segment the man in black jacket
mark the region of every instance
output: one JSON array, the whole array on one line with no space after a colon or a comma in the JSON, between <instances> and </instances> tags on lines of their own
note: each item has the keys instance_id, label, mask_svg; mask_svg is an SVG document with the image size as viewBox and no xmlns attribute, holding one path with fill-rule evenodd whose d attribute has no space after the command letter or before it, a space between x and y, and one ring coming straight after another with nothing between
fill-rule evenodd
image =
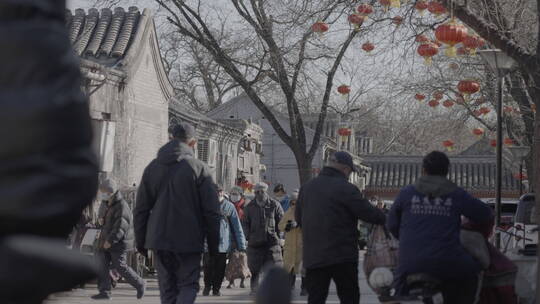
<instances>
[{"instance_id":1,"label":"man in black jacket","mask_svg":"<svg viewBox=\"0 0 540 304\"><path fill-rule=\"evenodd\" d=\"M127 252L133 249L133 218L131 210L128 204L123 198L114 181L107 179L100 186L100 191L105 194L108 198L106 202L108 206L103 219L103 224L98 242L98 255L102 264L102 270L98 279L98 287L99 293L91 298L98 300L101 299L110 299L112 283L109 273L110 268L116 269L123 278L137 290L137 298L140 299L144 295L145 289L145 282L136 272L127 265Z\"/></svg>"},{"instance_id":2,"label":"man in black jacket","mask_svg":"<svg viewBox=\"0 0 540 304\"><path fill-rule=\"evenodd\" d=\"M220 223L220 210L217 192L208 168L204 163L194 157L193 147L196 143L194 127L186 123L181 123L173 128L173 139L159 150L157 157L145 169L138 191L135 211L135 234L137 250L146 256L148 249L154 250L162 304L186 304L194 303L199 287L200 266L201 256L204 250L204 241L207 237L209 255L218 254Z\"/></svg>"},{"instance_id":3,"label":"man in black jacket","mask_svg":"<svg viewBox=\"0 0 540 304\"><path fill-rule=\"evenodd\" d=\"M381 225L385 224L385 214L370 204L362 195L356 186L348 182L349 175L355 171L352 157L346 152L336 152L331 157L328 165L324 167L319 176L304 184L301 188L295 211L296 220L303 232L303 260L306 271L306 284L309 304L322 304L326 302L330 282L333 278L336 285L338 295L342 304L358 304L360 296L358 281L358 220Z\"/></svg>"},{"instance_id":4,"label":"man in black jacket","mask_svg":"<svg viewBox=\"0 0 540 304\"><path fill-rule=\"evenodd\" d=\"M283 262L278 225L284 214L281 204L278 201L271 199L267 193L268 185L262 182L255 185L254 189L255 197L244 209L244 231L248 245L247 256L248 254L248 266L252 275L251 280L251 293L254 294L258 286L259 275L263 267L272 264L282 266Z\"/></svg>"}]
</instances>

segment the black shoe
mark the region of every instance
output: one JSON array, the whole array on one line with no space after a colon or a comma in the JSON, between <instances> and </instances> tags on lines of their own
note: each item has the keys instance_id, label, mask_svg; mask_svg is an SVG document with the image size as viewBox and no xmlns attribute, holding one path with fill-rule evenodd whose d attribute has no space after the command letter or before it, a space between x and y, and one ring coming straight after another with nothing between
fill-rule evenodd
<instances>
[{"instance_id":1,"label":"black shoe","mask_svg":"<svg viewBox=\"0 0 540 304\"><path fill-rule=\"evenodd\" d=\"M307 290L303 289L302 289L300 293L300 296L307 296L308 295Z\"/></svg>"},{"instance_id":2,"label":"black shoe","mask_svg":"<svg viewBox=\"0 0 540 304\"><path fill-rule=\"evenodd\" d=\"M245 285L244 282L242 282L239 287L243 289L244 287L245 289Z\"/></svg>"},{"instance_id":3,"label":"black shoe","mask_svg":"<svg viewBox=\"0 0 540 304\"><path fill-rule=\"evenodd\" d=\"M144 295L146 290L146 283L143 283L142 287L139 289L137 289L137 299L141 299Z\"/></svg>"},{"instance_id":4,"label":"black shoe","mask_svg":"<svg viewBox=\"0 0 540 304\"><path fill-rule=\"evenodd\" d=\"M209 296L210 292L211 289L206 287L205 287L202 294L204 296Z\"/></svg>"},{"instance_id":5,"label":"black shoe","mask_svg":"<svg viewBox=\"0 0 540 304\"><path fill-rule=\"evenodd\" d=\"M94 300L110 300L113 298L108 294L104 293L100 293L91 297Z\"/></svg>"},{"instance_id":6,"label":"black shoe","mask_svg":"<svg viewBox=\"0 0 540 304\"><path fill-rule=\"evenodd\" d=\"M225 288L230 289L234 288L232 287L234 286L230 284Z\"/></svg>"},{"instance_id":7,"label":"black shoe","mask_svg":"<svg viewBox=\"0 0 540 304\"><path fill-rule=\"evenodd\" d=\"M213 290L212 295L217 297L221 296L221 295L220 291L214 291Z\"/></svg>"}]
</instances>

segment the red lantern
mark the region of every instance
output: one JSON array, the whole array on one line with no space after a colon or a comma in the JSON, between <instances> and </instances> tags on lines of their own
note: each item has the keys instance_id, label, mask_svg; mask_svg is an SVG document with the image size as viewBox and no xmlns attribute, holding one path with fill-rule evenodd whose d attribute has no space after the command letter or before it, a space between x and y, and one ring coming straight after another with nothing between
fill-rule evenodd
<instances>
[{"instance_id":1,"label":"red lantern","mask_svg":"<svg viewBox=\"0 0 540 304\"><path fill-rule=\"evenodd\" d=\"M425 43L430 41L428 37L422 34L418 35L417 35L415 39L415 42L421 43Z\"/></svg>"},{"instance_id":2,"label":"red lantern","mask_svg":"<svg viewBox=\"0 0 540 304\"><path fill-rule=\"evenodd\" d=\"M363 44L362 47L363 50L369 53L375 49L375 47L372 43L368 42L367 42Z\"/></svg>"},{"instance_id":3,"label":"red lantern","mask_svg":"<svg viewBox=\"0 0 540 304\"><path fill-rule=\"evenodd\" d=\"M415 99L419 101L421 101L425 99L425 95L421 94L415 94Z\"/></svg>"},{"instance_id":4,"label":"red lantern","mask_svg":"<svg viewBox=\"0 0 540 304\"><path fill-rule=\"evenodd\" d=\"M446 13L446 8L440 2L436 1L430 1L427 8L429 12L439 17Z\"/></svg>"},{"instance_id":5,"label":"red lantern","mask_svg":"<svg viewBox=\"0 0 540 304\"><path fill-rule=\"evenodd\" d=\"M482 38L477 35L467 35L463 41L463 46L468 49L471 55L475 55L476 54L476 50L485 44L485 42Z\"/></svg>"},{"instance_id":6,"label":"red lantern","mask_svg":"<svg viewBox=\"0 0 540 304\"><path fill-rule=\"evenodd\" d=\"M338 135L343 136L350 136L352 134L352 130L349 128L339 128L338 131Z\"/></svg>"},{"instance_id":7,"label":"red lantern","mask_svg":"<svg viewBox=\"0 0 540 304\"><path fill-rule=\"evenodd\" d=\"M474 130L472 131L474 135L478 136L476 137L480 137L485 133L484 129L480 128L474 128L476 129L472 129Z\"/></svg>"},{"instance_id":8,"label":"red lantern","mask_svg":"<svg viewBox=\"0 0 540 304\"><path fill-rule=\"evenodd\" d=\"M504 106L504 110L502 110L506 113L511 113L513 112L513 108L509 106Z\"/></svg>"},{"instance_id":9,"label":"red lantern","mask_svg":"<svg viewBox=\"0 0 540 304\"><path fill-rule=\"evenodd\" d=\"M487 107L481 107L479 110L480 114L482 115L486 115L490 113L491 111L491 109Z\"/></svg>"},{"instance_id":10,"label":"red lantern","mask_svg":"<svg viewBox=\"0 0 540 304\"><path fill-rule=\"evenodd\" d=\"M435 33L436 38L441 42L449 46L446 51L446 55L450 57L456 57L457 51L455 45L462 42L467 36L467 29L464 25L458 24L453 18L450 22L440 25L436 28Z\"/></svg>"},{"instance_id":11,"label":"red lantern","mask_svg":"<svg viewBox=\"0 0 540 304\"><path fill-rule=\"evenodd\" d=\"M337 89L338 93L342 95L348 95L350 92L351 91L350 86L346 85L340 85Z\"/></svg>"},{"instance_id":12,"label":"red lantern","mask_svg":"<svg viewBox=\"0 0 540 304\"><path fill-rule=\"evenodd\" d=\"M357 7L357 11L360 15L365 16L369 16L372 12L373 14L373 8L371 5L367 4L361 4Z\"/></svg>"},{"instance_id":13,"label":"red lantern","mask_svg":"<svg viewBox=\"0 0 540 304\"><path fill-rule=\"evenodd\" d=\"M433 95L433 98L436 100L440 100L444 97L444 93L441 91L435 91Z\"/></svg>"},{"instance_id":14,"label":"red lantern","mask_svg":"<svg viewBox=\"0 0 540 304\"><path fill-rule=\"evenodd\" d=\"M454 145L455 145L453 141L451 140L447 140L443 141L443 146L449 151L453 151L454 149Z\"/></svg>"},{"instance_id":15,"label":"red lantern","mask_svg":"<svg viewBox=\"0 0 540 304\"><path fill-rule=\"evenodd\" d=\"M505 138L504 141L504 145L510 146L514 145L514 141L510 138Z\"/></svg>"},{"instance_id":16,"label":"red lantern","mask_svg":"<svg viewBox=\"0 0 540 304\"><path fill-rule=\"evenodd\" d=\"M453 107L454 106L454 102L451 100L446 100L443 102L443 106L447 108Z\"/></svg>"},{"instance_id":17,"label":"red lantern","mask_svg":"<svg viewBox=\"0 0 540 304\"><path fill-rule=\"evenodd\" d=\"M490 141L490 146L495 147L497 147L497 140L493 139L491 140Z\"/></svg>"},{"instance_id":18,"label":"red lantern","mask_svg":"<svg viewBox=\"0 0 540 304\"><path fill-rule=\"evenodd\" d=\"M350 15L349 15L348 19L349 23L353 24L356 30L357 30L360 28L364 21L365 17L357 13L355 13Z\"/></svg>"},{"instance_id":19,"label":"red lantern","mask_svg":"<svg viewBox=\"0 0 540 304\"><path fill-rule=\"evenodd\" d=\"M439 48L436 44L429 42L427 42L420 45L417 50L418 54L421 56L425 59L425 64L429 65L432 61L432 57L438 54Z\"/></svg>"},{"instance_id":20,"label":"red lantern","mask_svg":"<svg viewBox=\"0 0 540 304\"><path fill-rule=\"evenodd\" d=\"M526 174L522 173L515 173L514 176L515 179L520 180L527 180L528 178Z\"/></svg>"},{"instance_id":21,"label":"red lantern","mask_svg":"<svg viewBox=\"0 0 540 304\"><path fill-rule=\"evenodd\" d=\"M477 81L471 80L463 80L459 82L457 87L459 92L461 92L465 98L465 101L471 95L479 91L480 89L480 85Z\"/></svg>"},{"instance_id":22,"label":"red lantern","mask_svg":"<svg viewBox=\"0 0 540 304\"><path fill-rule=\"evenodd\" d=\"M428 3L426 1L420 0L418 1L417 1L415 5L415 9L421 14L419 15L423 15L425 10L428 9Z\"/></svg>"},{"instance_id":23,"label":"red lantern","mask_svg":"<svg viewBox=\"0 0 540 304\"><path fill-rule=\"evenodd\" d=\"M388 9L392 3L392 1L390 0L379 0L379 2L384 8L385 12L389 10Z\"/></svg>"},{"instance_id":24,"label":"red lantern","mask_svg":"<svg viewBox=\"0 0 540 304\"><path fill-rule=\"evenodd\" d=\"M311 28L313 32L317 33L317 34L321 35L328 31L329 29L329 25L321 21L317 21L319 22L314 23Z\"/></svg>"},{"instance_id":25,"label":"red lantern","mask_svg":"<svg viewBox=\"0 0 540 304\"><path fill-rule=\"evenodd\" d=\"M430 100L428 103L429 106L433 108L437 107L440 104L438 100Z\"/></svg>"},{"instance_id":26,"label":"red lantern","mask_svg":"<svg viewBox=\"0 0 540 304\"><path fill-rule=\"evenodd\" d=\"M403 17L399 16L396 16L392 18L392 22L396 25L398 26L402 24L403 22Z\"/></svg>"}]
</instances>

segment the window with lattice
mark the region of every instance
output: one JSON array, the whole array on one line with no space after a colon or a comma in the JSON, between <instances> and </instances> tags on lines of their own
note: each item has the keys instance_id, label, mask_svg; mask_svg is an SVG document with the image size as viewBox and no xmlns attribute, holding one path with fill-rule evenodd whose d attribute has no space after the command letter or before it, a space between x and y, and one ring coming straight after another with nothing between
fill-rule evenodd
<instances>
[{"instance_id":1,"label":"window with lattice","mask_svg":"<svg viewBox=\"0 0 540 304\"><path fill-rule=\"evenodd\" d=\"M197 145L198 159L206 163L208 163L209 155L209 140L207 139L201 139L203 140L198 140Z\"/></svg>"}]
</instances>

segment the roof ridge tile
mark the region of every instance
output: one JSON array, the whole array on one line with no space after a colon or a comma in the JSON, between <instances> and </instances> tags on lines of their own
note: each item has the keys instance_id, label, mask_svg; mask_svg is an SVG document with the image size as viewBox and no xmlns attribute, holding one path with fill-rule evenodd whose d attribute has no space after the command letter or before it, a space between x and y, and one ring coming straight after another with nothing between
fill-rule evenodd
<instances>
[{"instance_id":1,"label":"roof ridge tile","mask_svg":"<svg viewBox=\"0 0 540 304\"><path fill-rule=\"evenodd\" d=\"M84 54L87 55L96 56L100 47L102 43L112 18L112 11L108 8L103 8L101 11L100 17L95 31L94 32L93 38L89 44Z\"/></svg>"},{"instance_id":2,"label":"roof ridge tile","mask_svg":"<svg viewBox=\"0 0 540 304\"><path fill-rule=\"evenodd\" d=\"M111 24L107 33L105 40L100 49L99 55L105 54L103 55L109 56L116 42L124 20L125 16L125 12L123 8L118 7L114 9L114 15L113 13Z\"/></svg>"}]
</instances>

